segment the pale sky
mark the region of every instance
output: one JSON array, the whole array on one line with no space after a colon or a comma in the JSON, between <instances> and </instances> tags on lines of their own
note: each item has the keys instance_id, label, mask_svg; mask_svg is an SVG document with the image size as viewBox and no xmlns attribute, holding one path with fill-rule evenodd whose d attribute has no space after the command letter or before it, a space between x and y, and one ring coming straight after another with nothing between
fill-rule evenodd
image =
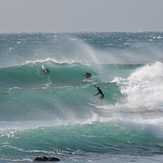
<instances>
[{"instance_id":1,"label":"pale sky","mask_svg":"<svg viewBox=\"0 0 163 163\"><path fill-rule=\"evenodd\" d=\"M116 32L123 31L121 32L156 31L163 31L163 0L0 0L0 33L13 32Z\"/></svg>"}]
</instances>

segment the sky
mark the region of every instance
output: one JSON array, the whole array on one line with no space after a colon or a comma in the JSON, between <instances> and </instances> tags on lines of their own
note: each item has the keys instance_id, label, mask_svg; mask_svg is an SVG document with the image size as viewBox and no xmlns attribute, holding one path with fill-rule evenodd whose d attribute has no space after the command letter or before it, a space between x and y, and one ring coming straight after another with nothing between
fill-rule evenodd
<instances>
[{"instance_id":1,"label":"sky","mask_svg":"<svg viewBox=\"0 0 163 163\"><path fill-rule=\"evenodd\" d=\"M156 31L163 31L163 0L0 0L0 33L25 32L133 32Z\"/></svg>"}]
</instances>

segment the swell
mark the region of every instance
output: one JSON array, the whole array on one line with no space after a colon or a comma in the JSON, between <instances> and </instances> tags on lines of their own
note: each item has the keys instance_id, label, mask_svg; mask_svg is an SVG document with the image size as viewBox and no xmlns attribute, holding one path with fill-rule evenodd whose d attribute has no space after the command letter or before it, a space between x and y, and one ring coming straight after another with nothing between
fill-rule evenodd
<instances>
[{"instance_id":1,"label":"swell","mask_svg":"<svg viewBox=\"0 0 163 163\"><path fill-rule=\"evenodd\" d=\"M97 92L92 84L88 84L81 86L74 86L54 87L34 89L26 89L14 88L6 91L6 90L0 92L0 96L1 96L0 100L1 104L0 110L1 112L0 116L1 120L37 120L58 119L58 120L71 122L72 120L76 120L87 119L92 116L92 113L96 112L93 106L90 105L90 103L95 103L98 97L92 96ZM105 98L104 102L107 103L114 104L119 101L123 97L117 84L115 83L103 83L98 85L103 89L105 94Z\"/></svg>"},{"instance_id":2,"label":"swell","mask_svg":"<svg viewBox=\"0 0 163 163\"><path fill-rule=\"evenodd\" d=\"M98 97L92 96L97 92L94 87L94 83L98 84L104 92L105 96L104 102L107 106L107 104L113 105L117 103L120 103L124 96L121 92L121 88L119 86L116 82L108 82L116 76L114 75L126 77L138 67L141 65L99 65L95 64L91 65L87 65L79 63L58 63L50 61L39 62L27 63L22 65L6 68L1 69L1 86L0 97L1 106L0 110L1 112L0 116L1 120L38 120L57 119L63 121L79 120L88 119L95 113L96 114L97 110L95 111L93 106L90 105L90 103L95 103ZM91 72L93 76L91 80L87 81L88 80L83 81L83 75L86 71ZM48 68L50 72L48 76L45 75L42 69L42 65ZM99 114L104 117L105 113L102 110Z\"/></svg>"},{"instance_id":3,"label":"swell","mask_svg":"<svg viewBox=\"0 0 163 163\"><path fill-rule=\"evenodd\" d=\"M96 114L98 116L104 117L109 115L109 110L110 108L119 112L127 112L132 115L131 113L141 113L152 112L156 115L156 111L162 114L162 101L161 97L162 93L162 87L160 83L162 82L162 63L158 62L154 64L142 66L143 65L95 65L87 66L83 64L75 63L71 64L65 63L64 64L48 63L42 63L26 64L21 66L8 68L4 71L1 71L3 79L1 82L4 86L0 91L0 99L1 105L0 109L1 113L0 116L1 120L19 120L58 119L62 121L67 120L67 121L88 119ZM92 95L98 92L94 87L95 82L102 89L105 95L104 101L104 105L96 109L90 104L95 104L98 97ZM22 75L19 80L18 68L23 74L24 70L27 74L32 71L36 70L36 67L39 67L40 75L37 76L37 71L35 71L35 76L31 76L32 79L28 79L30 75ZM93 80L89 81L83 81L83 75L87 69L93 73ZM47 78L42 71L41 67L43 64L50 69L50 73ZM8 73L13 77L8 78ZM115 79L111 81L113 75ZM105 111L108 111L107 115ZM14 72L12 76L12 72ZM117 77L115 77L116 73Z\"/></svg>"},{"instance_id":4,"label":"swell","mask_svg":"<svg viewBox=\"0 0 163 163\"><path fill-rule=\"evenodd\" d=\"M42 86L47 83L52 83L56 86L65 86L80 85L80 84L83 79L83 74L87 71L92 72L90 73L95 74L95 72L88 66L78 63L57 63L52 61L36 62L38 61L34 62L31 62L21 65L11 67L3 68L0 69L1 81L0 80L1 89L8 88L17 87L24 88L28 87L37 88ZM48 74L50 75L45 75L44 69L42 68L43 66L48 68L50 73Z\"/></svg>"},{"instance_id":5,"label":"swell","mask_svg":"<svg viewBox=\"0 0 163 163\"><path fill-rule=\"evenodd\" d=\"M39 88L45 86L43 85L48 85L52 84L54 86L76 86L86 84L89 82L93 83L98 82L107 82L115 78L115 76L127 77L132 71L138 67L142 66L138 64L134 65L127 65L101 64L103 65L97 64L87 65L82 63L76 62L65 63L67 62L60 63L49 60L47 61L43 61L27 62L24 64L16 66L1 68L0 69L0 88L3 89L7 89L16 87L23 88ZM90 72L93 76L91 80L85 81L83 76L86 72ZM44 71L43 67L45 67L49 69L49 75L45 75L45 71Z\"/></svg>"},{"instance_id":6,"label":"swell","mask_svg":"<svg viewBox=\"0 0 163 163\"><path fill-rule=\"evenodd\" d=\"M148 134L144 133L133 132L132 128L126 128L116 123L94 123L96 124L74 125L66 125L51 127L43 127L31 130L19 131L14 131L7 133L2 133L0 137L1 143L1 158L6 158L6 152L10 156L11 152L16 154L12 154L12 157L20 157L33 158L39 155L53 155L64 158L69 157L72 155L85 155L89 153L116 155L133 155L145 155L162 154L162 145L163 141L152 136Z\"/></svg>"}]
</instances>

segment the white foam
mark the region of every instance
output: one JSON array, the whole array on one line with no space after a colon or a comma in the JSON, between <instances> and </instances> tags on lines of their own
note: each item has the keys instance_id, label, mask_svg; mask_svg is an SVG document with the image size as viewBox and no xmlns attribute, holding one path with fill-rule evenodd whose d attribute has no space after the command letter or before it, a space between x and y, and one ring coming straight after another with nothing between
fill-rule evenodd
<instances>
[{"instance_id":1,"label":"white foam","mask_svg":"<svg viewBox=\"0 0 163 163\"><path fill-rule=\"evenodd\" d=\"M129 106L127 107L140 109L145 108L149 110L163 110L163 103L162 99L163 93L163 87L162 83L163 79L163 64L160 62L156 62L156 63L139 68L126 79L118 78L114 79L115 82L119 83L121 90L122 93L127 95L126 107L127 105Z\"/></svg>"}]
</instances>

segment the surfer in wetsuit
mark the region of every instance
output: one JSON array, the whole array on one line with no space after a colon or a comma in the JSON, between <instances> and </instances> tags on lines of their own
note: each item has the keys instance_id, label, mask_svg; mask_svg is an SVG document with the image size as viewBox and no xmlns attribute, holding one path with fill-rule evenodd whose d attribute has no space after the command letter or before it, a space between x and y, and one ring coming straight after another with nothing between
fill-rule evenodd
<instances>
[{"instance_id":1,"label":"surfer in wetsuit","mask_svg":"<svg viewBox=\"0 0 163 163\"><path fill-rule=\"evenodd\" d=\"M47 76L50 72L50 70L46 67L43 65L42 64L42 69L43 73Z\"/></svg>"},{"instance_id":2,"label":"surfer in wetsuit","mask_svg":"<svg viewBox=\"0 0 163 163\"><path fill-rule=\"evenodd\" d=\"M83 75L86 79L88 79L92 76L91 73L87 72Z\"/></svg>"},{"instance_id":3,"label":"surfer in wetsuit","mask_svg":"<svg viewBox=\"0 0 163 163\"><path fill-rule=\"evenodd\" d=\"M50 69L45 68L44 72L46 76L47 75L48 75L50 71L48 70Z\"/></svg>"},{"instance_id":4,"label":"surfer in wetsuit","mask_svg":"<svg viewBox=\"0 0 163 163\"><path fill-rule=\"evenodd\" d=\"M96 105L100 99L101 102L104 98L104 95L102 91L98 86L94 85L98 92L93 96L95 96L99 94L100 94L100 96L97 100Z\"/></svg>"},{"instance_id":5,"label":"surfer in wetsuit","mask_svg":"<svg viewBox=\"0 0 163 163\"><path fill-rule=\"evenodd\" d=\"M43 66L42 69L45 75L48 76L49 72L50 73L49 69Z\"/></svg>"}]
</instances>

